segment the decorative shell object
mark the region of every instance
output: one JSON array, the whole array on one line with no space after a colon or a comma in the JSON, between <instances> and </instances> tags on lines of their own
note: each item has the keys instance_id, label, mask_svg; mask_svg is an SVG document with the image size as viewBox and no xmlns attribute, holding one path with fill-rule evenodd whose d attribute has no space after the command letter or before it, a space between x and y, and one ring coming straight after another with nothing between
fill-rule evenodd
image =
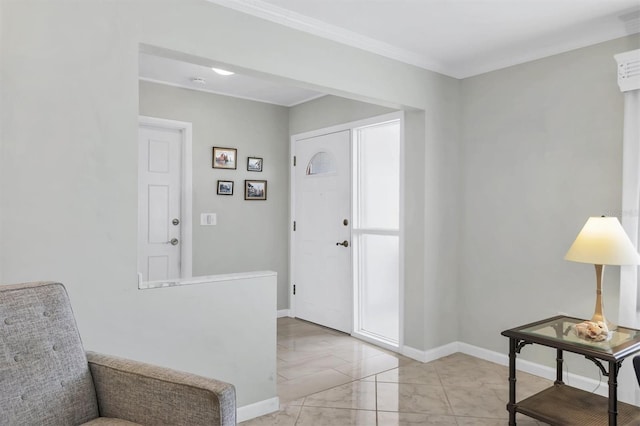
<instances>
[{"instance_id":1,"label":"decorative shell object","mask_svg":"<svg viewBox=\"0 0 640 426\"><path fill-rule=\"evenodd\" d=\"M590 321L585 321L575 325L574 330L575 334L580 338L591 341L597 342L601 342L609 340L611 338L611 334L607 326L604 322L600 321L596 322Z\"/></svg>"}]
</instances>

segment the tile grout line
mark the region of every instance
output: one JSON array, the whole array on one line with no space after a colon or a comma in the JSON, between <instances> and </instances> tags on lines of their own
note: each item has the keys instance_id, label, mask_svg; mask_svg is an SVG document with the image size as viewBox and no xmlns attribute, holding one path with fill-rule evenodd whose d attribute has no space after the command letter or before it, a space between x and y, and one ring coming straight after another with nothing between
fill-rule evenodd
<instances>
[{"instance_id":1,"label":"tile grout line","mask_svg":"<svg viewBox=\"0 0 640 426\"><path fill-rule=\"evenodd\" d=\"M302 403L299 410L294 423L294 426L297 426L299 419L301 415L302 411L304 407L304 403L306 399L306 397L303 397Z\"/></svg>"},{"instance_id":2,"label":"tile grout line","mask_svg":"<svg viewBox=\"0 0 640 426\"><path fill-rule=\"evenodd\" d=\"M315 407L306 406L306 399L312 395L357 382L361 382L367 378L371 378L374 385L374 396L375 400L374 404L375 422L370 424L377 426L383 423L379 418L379 414L381 411L379 407L379 384L387 383L379 380L379 375L402 367L407 364L402 362L402 358L394 354L389 354L395 357L399 361L397 366L388 368L381 371L376 371L363 377L361 373L354 377L336 369L344 366L338 366L330 367L322 371L331 371L347 379L347 383L336 384L325 389L317 391L308 395L302 395L301 404L295 417L290 417L294 421L293 425L301 425L306 421L313 420L313 414L310 419L301 416L303 409L309 414L309 410ZM478 418L469 413L458 416L454 413L449 393L445 388L445 378L449 377L449 372L447 368L437 368L438 363L433 363L432 367L438 379L438 383L443 392L446 401L451 412L452 423L459 426L463 424L462 422L472 419L478 420ZM339 411L344 410L367 411L366 409L354 408L323 407L319 406L320 409L335 410ZM353 366L364 363L371 357L364 357L349 363L348 360L343 358L342 359ZM295 348L288 348L282 345L278 345L278 349L295 351ZM297 360L289 364L305 364L305 360ZM493 370L492 375L498 375L503 376L502 371ZM299 336L291 336L294 341L297 338L304 338L304 333ZM483 419L497 420L494 417L480 417ZM398 378L397 385L402 385L402 380ZM326 336L327 339L326 343L329 344L330 336ZM425 414L416 410L415 414ZM286 360L282 360L284 365L288 364ZM325 336L316 336L322 340ZM399 415L400 411L391 411ZM323 356L332 355L331 353L323 354ZM543 425L535 422L531 424ZM500 395L495 395L499 400ZM430 363L418 363L424 365ZM388 383L396 383L393 380ZM321 405L333 405L329 403ZM428 383L420 384L421 385L428 385ZM313 355L311 359L316 358ZM454 393L450 396L456 396ZM441 377L444 373L445 377ZM386 412L386 409L381 412Z\"/></svg>"},{"instance_id":3,"label":"tile grout line","mask_svg":"<svg viewBox=\"0 0 640 426\"><path fill-rule=\"evenodd\" d=\"M453 416L456 423L457 424L459 424L455 413L453 409L453 407L450 401L449 396L446 389L444 385L444 383L440 374L437 367L434 365L433 367L438 377L440 383L440 387L441 387L445 396L448 405L452 415Z\"/></svg>"},{"instance_id":4,"label":"tile grout line","mask_svg":"<svg viewBox=\"0 0 640 426\"><path fill-rule=\"evenodd\" d=\"M379 424L378 409L378 377L377 373L374 377L374 384L375 384L374 388L375 402L376 422L376 426L380 425Z\"/></svg>"}]
</instances>

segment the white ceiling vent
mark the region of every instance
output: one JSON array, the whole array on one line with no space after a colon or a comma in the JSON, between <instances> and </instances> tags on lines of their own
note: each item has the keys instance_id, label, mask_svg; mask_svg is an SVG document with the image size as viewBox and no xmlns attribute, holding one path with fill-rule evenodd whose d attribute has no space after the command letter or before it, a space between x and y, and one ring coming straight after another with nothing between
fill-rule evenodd
<instances>
[{"instance_id":1,"label":"white ceiling vent","mask_svg":"<svg viewBox=\"0 0 640 426\"><path fill-rule=\"evenodd\" d=\"M614 56L618 64L618 84L622 92L640 89L640 49L630 51L615 55Z\"/></svg>"}]
</instances>

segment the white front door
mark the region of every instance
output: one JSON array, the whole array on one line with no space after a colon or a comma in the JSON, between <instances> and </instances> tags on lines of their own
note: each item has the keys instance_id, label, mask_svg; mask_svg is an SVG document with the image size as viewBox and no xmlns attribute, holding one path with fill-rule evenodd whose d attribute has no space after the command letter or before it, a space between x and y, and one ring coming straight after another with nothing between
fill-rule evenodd
<instances>
[{"instance_id":1,"label":"white front door","mask_svg":"<svg viewBox=\"0 0 640 426\"><path fill-rule=\"evenodd\" d=\"M141 124L139 128L139 185L138 269L143 281L173 280L181 278L181 234L182 220L181 216L182 158L184 137L181 130L158 127Z\"/></svg>"},{"instance_id":2,"label":"white front door","mask_svg":"<svg viewBox=\"0 0 640 426\"><path fill-rule=\"evenodd\" d=\"M295 248L294 258L295 316L319 324L348 333L352 332L352 297L353 291L351 275L350 158L350 130L334 133L296 141L295 193L294 216L296 227L294 234Z\"/></svg>"}]
</instances>

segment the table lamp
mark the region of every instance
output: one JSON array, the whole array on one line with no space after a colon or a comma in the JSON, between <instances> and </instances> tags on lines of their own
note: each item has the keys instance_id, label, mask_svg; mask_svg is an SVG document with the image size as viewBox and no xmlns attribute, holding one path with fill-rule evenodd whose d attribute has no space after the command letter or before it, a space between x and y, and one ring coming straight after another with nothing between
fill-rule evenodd
<instances>
[{"instance_id":1,"label":"table lamp","mask_svg":"<svg viewBox=\"0 0 640 426\"><path fill-rule=\"evenodd\" d=\"M604 265L640 265L640 256L636 250L616 217L602 217L590 217L580 232L565 256L565 260L584 263L591 263L595 265L597 285L595 311L591 321L595 322L602 321L612 330L616 328L606 320L603 310L602 293L602 285Z\"/></svg>"}]
</instances>

